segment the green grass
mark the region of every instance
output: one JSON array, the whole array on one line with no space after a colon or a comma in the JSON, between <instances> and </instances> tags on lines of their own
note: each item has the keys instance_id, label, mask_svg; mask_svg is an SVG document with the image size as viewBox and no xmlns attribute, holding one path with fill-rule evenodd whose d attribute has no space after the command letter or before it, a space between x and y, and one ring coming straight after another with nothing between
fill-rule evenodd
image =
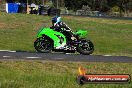
<instances>
[{"instance_id":1,"label":"green grass","mask_svg":"<svg viewBox=\"0 0 132 88\"><path fill-rule=\"evenodd\" d=\"M95 50L93 54L96 55L100 55L109 54L119 56L132 56L132 20L126 20L108 19L96 18L80 17L66 16L62 16L63 21L67 24L75 31L79 29L83 29L88 31L89 33L87 37L88 38L90 38L93 42L95 46ZM51 25L51 17L45 16L32 15L24 14L8 14L0 12L0 49L4 49L23 51L30 51L34 52L35 50L33 46L33 43L36 38L36 35L40 27L44 26L45 27L50 27Z\"/></svg>"},{"instance_id":2,"label":"green grass","mask_svg":"<svg viewBox=\"0 0 132 88\"><path fill-rule=\"evenodd\" d=\"M0 88L132 88L132 83L128 84L87 84L82 86L77 84L76 82L76 78L78 75L78 68L79 66L83 66L87 71L87 74L124 74L128 74L132 75L132 64L130 63L98 63L72 62L66 62L44 61L0 61Z\"/></svg>"}]
</instances>

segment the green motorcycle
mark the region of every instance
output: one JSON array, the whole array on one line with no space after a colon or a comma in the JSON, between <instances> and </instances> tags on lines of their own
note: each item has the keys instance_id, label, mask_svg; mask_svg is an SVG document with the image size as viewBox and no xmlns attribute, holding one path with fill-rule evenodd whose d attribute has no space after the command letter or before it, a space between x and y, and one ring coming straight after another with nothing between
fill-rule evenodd
<instances>
[{"instance_id":1,"label":"green motorcycle","mask_svg":"<svg viewBox=\"0 0 132 88\"><path fill-rule=\"evenodd\" d=\"M77 32L73 32L73 35L74 33L76 39L78 40L74 41L68 41L67 36L69 35L64 35L61 31L59 32L50 28L40 28L40 29L37 35L37 38L34 43L34 46L37 51L43 53L48 53L52 51L59 52L71 53L75 53L76 51L80 53L80 54L84 54L87 55L92 54L94 50L94 46L92 42L89 40L85 38L87 34L87 31L79 30ZM63 28L62 29L63 31Z\"/></svg>"}]
</instances>

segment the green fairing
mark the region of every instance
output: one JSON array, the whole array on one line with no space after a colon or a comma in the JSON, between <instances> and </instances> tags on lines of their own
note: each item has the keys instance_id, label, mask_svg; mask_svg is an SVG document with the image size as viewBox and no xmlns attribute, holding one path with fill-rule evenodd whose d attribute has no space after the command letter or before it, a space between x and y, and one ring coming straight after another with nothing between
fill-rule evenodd
<instances>
[{"instance_id":1,"label":"green fairing","mask_svg":"<svg viewBox=\"0 0 132 88\"><path fill-rule=\"evenodd\" d=\"M80 38L81 37L86 37L87 33L88 32L83 30L79 30L74 34L78 34Z\"/></svg>"},{"instance_id":2,"label":"green fairing","mask_svg":"<svg viewBox=\"0 0 132 88\"><path fill-rule=\"evenodd\" d=\"M62 33L52 30L54 29L46 28L40 28L39 33L38 31L37 38L39 38L43 36L41 35L45 35L52 39L54 42L54 48L59 47L62 45L66 45L66 38ZM74 34L78 34L80 38L81 37L86 37L87 33L87 31L79 30L76 32L74 32ZM58 43L60 42L60 39L55 35L59 35L59 36L63 37L64 40L62 44Z\"/></svg>"},{"instance_id":3,"label":"green fairing","mask_svg":"<svg viewBox=\"0 0 132 88\"><path fill-rule=\"evenodd\" d=\"M61 33L53 30L54 29L46 28L41 28L37 35L37 38L42 37L42 35L45 35L51 38L54 42L54 46L55 48L61 46L63 44L64 46L66 44L66 40L65 36ZM59 43L60 41L60 39L55 35L58 35L62 37L63 37L64 40L62 44Z\"/></svg>"}]
</instances>

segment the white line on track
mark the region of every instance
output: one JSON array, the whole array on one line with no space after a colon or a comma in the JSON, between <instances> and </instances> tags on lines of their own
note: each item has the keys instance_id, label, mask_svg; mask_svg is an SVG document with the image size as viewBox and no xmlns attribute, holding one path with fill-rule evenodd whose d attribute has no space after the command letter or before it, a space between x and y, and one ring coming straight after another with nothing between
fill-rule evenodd
<instances>
[{"instance_id":1,"label":"white line on track","mask_svg":"<svg viewBox=\"0 0 132 88\"><path fill-rule=\"evenodd\" d=\"M3 56L4 58L8 57L12 57L10 56Z\"/></svg>"},{"instance_id":2,"label":"white line on track","mask_svg":"<svg viewBox=\"0 0 132 88\"><path fill-rule=\"evenodd\" d=\"M10 52L17 52L15 51L7 51Z\"/></svg>"},{"instance_id":3,"label":"white line on track","mask_svg":"<svg viewBox=\"0 0 132 88\"><path fill-rule=\"evenodd\" d=\"M24 57L27 58L33 59L36 58L42 58L40 57Z\"/></svg>"},{"instance_id":4,"label":"white line on track","mask_svg":"<svg viewBox=\"0 0 132 88\"><path fill-rule=\"evenodd\" d=\"M111 55L102 55L105 56L113 56Z\"/></svg>"},{"instance_id":5,"label":"white line on track","mask_svg":"<svg viewBox=\"0 0 132 88\"><path fill-rule=\"evenodd\" d=\"M65 53L68 54L72 54L70 53Z\"/></svg>"},{"instance_id":6,"label":"white line on track","mask_svg":"<svg viewBox=\"0 0 132 88\"><path fill-rule=\"evenodd\" d=\"M10 50L0 50L1 52L4 51L12 51Z\"/></svg>"},{"instance_id":7,"label":"white line on track","mask_svg":"<svg viewBox=\"0 0 132 88\"><path fill-rule=\"evenodd\" d=\"M17 51L5 50L0 50L0 52L15 52Z\"/></svg>"}]
</instances>

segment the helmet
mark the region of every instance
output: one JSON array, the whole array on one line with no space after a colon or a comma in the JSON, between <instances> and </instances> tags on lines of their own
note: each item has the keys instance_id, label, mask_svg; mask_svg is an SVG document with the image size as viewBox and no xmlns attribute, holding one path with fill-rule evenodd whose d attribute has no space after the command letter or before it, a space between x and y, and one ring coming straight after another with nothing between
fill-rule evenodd
<instances>
[{"instance_id":1,"label":"helmet","mask_svg":"<svg viewBox=\"0 0 132 88\"><path fill-rule=\"evenodd\" d=\"M52 21L53 25L55 22L56 24L60 22L61 22L61 17L54 17L53 19L52 17Z\"/></svg>"}]
</instances>

